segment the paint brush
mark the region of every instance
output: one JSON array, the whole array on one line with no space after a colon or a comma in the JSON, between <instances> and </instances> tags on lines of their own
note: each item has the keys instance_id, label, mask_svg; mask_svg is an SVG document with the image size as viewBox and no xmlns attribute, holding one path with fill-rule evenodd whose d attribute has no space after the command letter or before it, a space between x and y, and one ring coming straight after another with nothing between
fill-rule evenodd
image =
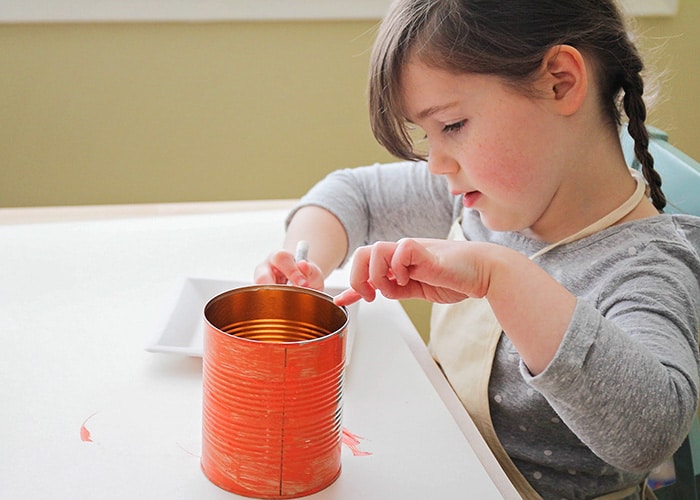
<instances>
[{"instance_id":1,"label":"paint brush","mask_svg":"<svg viewBox=\"0 0 700 500\"><path fill-rule=\"evenodd\" d=\"M300 262L298 261L307 260L309 248L308 242L304 240L300 240L296 245L295 254L295 261Z\"/></svg>"}]
</instances>

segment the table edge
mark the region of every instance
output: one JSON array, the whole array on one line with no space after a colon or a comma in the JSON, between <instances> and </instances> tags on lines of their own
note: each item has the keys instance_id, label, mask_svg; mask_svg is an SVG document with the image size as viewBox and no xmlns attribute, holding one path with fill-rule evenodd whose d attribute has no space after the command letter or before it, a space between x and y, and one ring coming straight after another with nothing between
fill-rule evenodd
<instances>
[{"instance_id":1,"label":"table edge","mask_svg":"<svg viewBox=\"0 0 700 500\"><path fill-rule=\"evenodd\" d=\"M188 215L250 211L291 209L298 201L297 199L266 199L262 200L246 200L202 202L151 203L135 204L57 206L37 207L14 207L0 208L0 225L28 224L58 222L68 222L175 215Z\"/></svg>"}]
</instances>

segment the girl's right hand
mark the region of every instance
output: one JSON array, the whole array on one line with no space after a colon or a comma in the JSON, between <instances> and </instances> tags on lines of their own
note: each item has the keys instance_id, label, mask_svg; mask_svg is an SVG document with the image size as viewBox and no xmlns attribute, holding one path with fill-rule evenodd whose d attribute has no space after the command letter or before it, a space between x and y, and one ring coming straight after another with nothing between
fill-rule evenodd
<instances>
[{"instance_id":1,"label":"girl's right hand","mask_svg":"<svg viewBox=\"0 0 700 500\"><path fill-rule=\"evenodd\" d=\"M296 261L294 254L286 250L279 250L274 252L264 261L257 265L254 274L254 282L257 284L288 284L320 290L324 290L324 278L321 269L315 264L306 260Z\"/></svg>"},{"instance_id":2,"label":"girl's right hand","mask_svg":"<svg viewBox=\"0 0 700 500\"><path fill-rule=\"evenodd\" d=\"M483 297L488 289L488 267L484 265L485 259L479 256L487 253L482 248L483 244L430 239L405 238L395 242L377 242L368 246L360 247L354 254L350 278L351 287L335 297L335 303L339 305L348 305L359 300L373 301L378 290L384 296L391 299L404 299L415 298L437 303L454 303L470 297Z\"/></svg>"}]
</instances>

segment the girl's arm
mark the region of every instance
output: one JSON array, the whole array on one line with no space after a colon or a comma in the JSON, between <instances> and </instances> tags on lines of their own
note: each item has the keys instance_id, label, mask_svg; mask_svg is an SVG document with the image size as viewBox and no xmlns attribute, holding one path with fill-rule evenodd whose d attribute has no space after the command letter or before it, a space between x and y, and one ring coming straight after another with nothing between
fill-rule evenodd
<instances>
[{"instance_id":1,"label":"girl's arm","mask_svg":"<svg viewBox=\"0 0 700 500\"><path fill-rule=\"evenodd\" d=\"M322 289L324 277L344 263L357 247L379 240L395 240L405 236L442 237L447 235L455 213L456 202L443 178L431 175L424 163L402 162L369 166L335 171L315 185L301 200L300 204L290 215L283 249L272 254L255 269L255 280L259 283L287 283ZM294 247L300 239L308 240L310 249L308 262L294 263Z\"/></svg>"},{"instance_id":2,"label":"girl's arm","mask_svg":"<svg viewBox=\"0 0 700 500\"><path fill-rule=\"evenodd\" d=\"M382 242L356 251L350 282L352 287L335 298L340 305L361 299L373 300L377 289L390 298L421 298L438 303L453 303L468 297L486 297L505 332L518 351L527 370L522 371L524 380L543 395L551 406L577 437L604 461L628 471L646 471L677 449L688 430L697 407L698 393L697 324L700 266L685 246L669 244L660 253L654 245L643 255L636 254L634 262L626 262L622 273L614 270L590 300L578 300L532 261L514 251L494 244L430 240L403 240L397 243Z\"/></svg>"},{"instance_id":3,"label":"girl's arm","mask_svg":"<svg viewBox=\"0 0 700 500\"><path fill-rule=\"evenodd\" d=\"M514 251L496 245L488 245L475 251L482 253L482 257L488 268L486 272L488 283L485 295L495 315L532 375L540 374L553 359L559 347L573 315L577 300L568 290L528 258Z\"/></svg>"},{"instance_id":4,"label":"girl's arm","mask_svg":"<svg viewBox=\"0 0 700 500\"><path fill-rule=\"evenodd\" d=\"M570 292L525 256L497 244L423 239L404 239L396 243L382 242L358 250L355 255L350 280L352 288L337 297L335 302L345 305L361 298L373 301L377 289L390 299L419 298L440 303L453 303L470 297L477 298L486 297L502 327L513 343L533 376L544 370L556 353L575 309L577 299Z\"/></svg>"},{"instance_id":5,"label":"girl's arm","mask_svg":"<svg viewBox=\"0 0 700 500\"><path fill-rule=\"evenodd\" d=\"M348 250L348 237L342 224L330 211L317 206L309 205L301 208L295 212L288 225L282 250L274 252L263 262L256 267L254 278L256 283L287 283L319 289L323 289L325 278L344 260ZM307 260L296 263L294 254L297 243L302 240L308 241L309 249Z\"/></svg>"},{"instance_id":6,"label":"girl's arm","mask_svg":"<svg viewBox=\"0 0 700 500\"><path fill-rule=\"evenodd\" d=\"M295 214L287 228L283 248L288 251L293 252L299 240L306 240L309 244L308 260L314 262L320 269L325 278L343 262L348 251L348 238L344 228L335 215L323 208L312 205L301 207Z\"/></svg>"}]
</instances>

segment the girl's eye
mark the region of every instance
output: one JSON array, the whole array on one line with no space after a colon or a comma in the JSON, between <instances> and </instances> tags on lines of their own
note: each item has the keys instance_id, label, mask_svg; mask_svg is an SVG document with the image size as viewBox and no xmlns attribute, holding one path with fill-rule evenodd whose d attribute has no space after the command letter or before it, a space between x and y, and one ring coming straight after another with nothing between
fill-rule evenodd
<instances>
[{"instance_id":1,"label":"girl's eye","mask_svg":"<svg viewBox=\"0 0 700 500\"><path fill-rule=\"evenodd\" d=\"M443 132L448 133L453 133L459 131L464 125L466 121L467 120L462 120L457 122L445 125L443 129Z\"/></svg>"}]
</instances>

